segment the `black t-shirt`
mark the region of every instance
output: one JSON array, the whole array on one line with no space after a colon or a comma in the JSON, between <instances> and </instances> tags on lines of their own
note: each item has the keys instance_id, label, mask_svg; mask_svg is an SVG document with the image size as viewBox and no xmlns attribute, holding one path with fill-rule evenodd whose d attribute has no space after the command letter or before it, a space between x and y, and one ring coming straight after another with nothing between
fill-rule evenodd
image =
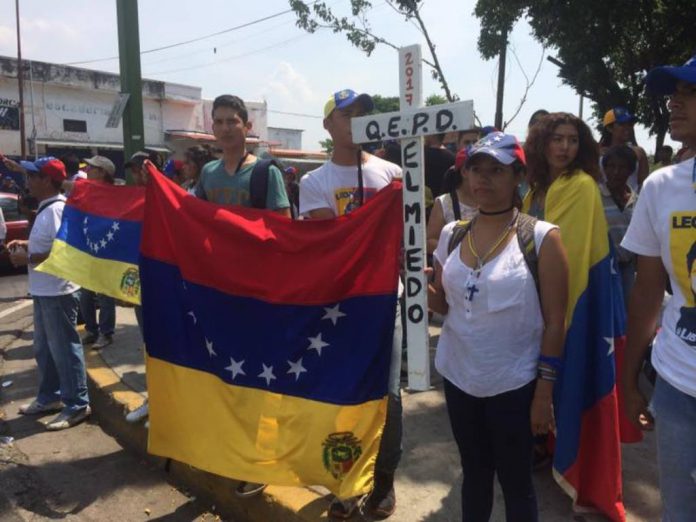
<instances>
[{"instance_id":1,"label":"black t-shirt","mask_svg":"<svg viewBox=\"0 0 696 522\"><path fill-rule=\"evenodd\" d=\"M455 155L447 149L441 148L425 147L424 152L424 162L425 180L426 186L430 188L432 192L433 198L435 198L444 192L443 185L444 177L446 172L455 162Z\"/></svg>"}]
</instances>

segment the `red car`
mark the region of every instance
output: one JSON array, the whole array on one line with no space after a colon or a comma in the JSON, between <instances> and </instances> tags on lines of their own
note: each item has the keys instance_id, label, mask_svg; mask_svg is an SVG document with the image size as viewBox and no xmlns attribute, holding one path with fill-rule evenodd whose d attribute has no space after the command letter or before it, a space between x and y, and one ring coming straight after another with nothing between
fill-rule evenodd
<instances>
[{"instance_id":1,"label":"red car","mask_svg":"<svg viewBox=\"0 0 696 522\"><path fill-rule=\"evenodd\" d=\"M0 192L0 207L2 210L7 228L7 235L5 239L5 243L17 239L27 239L29 232L29 222L24 216L20 214L18 204L18 196L13 193L6 193ZM5 247L0 252L0 267L8 267L11 265L9 261L9 253Z\"/></svg>"}]
</instances>

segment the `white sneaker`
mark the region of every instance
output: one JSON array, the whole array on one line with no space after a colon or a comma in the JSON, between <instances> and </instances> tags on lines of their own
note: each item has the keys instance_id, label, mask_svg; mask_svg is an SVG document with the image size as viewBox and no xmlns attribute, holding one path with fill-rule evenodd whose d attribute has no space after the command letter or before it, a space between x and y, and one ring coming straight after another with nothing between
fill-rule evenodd
<instances>
[{"instance_id":1,"label":"white sneaker","mask_svg":"<svg viewBox=\"0 0 696 522\"><path fill-rule=\"evenodd\" d=\"M149 414L149 405L147 399L141 406L130 412L125 416L126 421L131 423L135 423L140 421L146 418Z\"/></svg>"},{"instance_id":2,"label":"white sneaker","mask_svg":"<svg viewBox=\"0 0 696 522\"><path fill-rule=\"evenodd\" d=\"M61 401L57 401L46 404L42 404L37 401L39 400L35 400L30 403L20 406L19 413L25 415L35 415L39 414L50 413L62 410L64 406Z\"/></svg>"},{"instance_id":3,"label":"white sneaker","mask_svg":"<svg viewBox=\"0 0 696 522\"><path fill-rule=\"evenodd\" d=\"M50 431L56 431L69 428L81 422L91 415L91 410L90 405L84 408L73 412L62 412L52 420L46 424L46 429Z\"/></svg>"}]
</instances>

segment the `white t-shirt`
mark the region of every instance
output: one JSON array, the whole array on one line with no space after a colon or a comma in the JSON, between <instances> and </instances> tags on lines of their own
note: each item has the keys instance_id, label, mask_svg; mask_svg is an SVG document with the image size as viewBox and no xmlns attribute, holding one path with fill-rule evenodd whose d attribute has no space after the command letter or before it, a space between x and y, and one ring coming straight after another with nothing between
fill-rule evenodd
<instances>
[{"instance_id":1,"label":"white t-shirt","mask_svg":"<svg viewBox=\"0 0 696 522\"><path fill-rule=\"evenodd\" d=\"M49 253L60 225L65 204L65 196L59 195L42 201L39 206L36 219L30 233L28 247L28 254L44 254ZM57 296L71 293L79 289L78 285L42 272L36 271L31 263L28 267L29 289L32 296Z\"/></svg>"},{"instance_id":2,"label":"white t-shirt","mask_svg":"<svg viewBox=\"0 0 696 522\"><path fill-rule=\"evenodd\" d=\"M333 210L336 216L347 214L355 208L357 197L358 181L357 166L343 166L327 161L317 169L306 174L300 181L300 215L308 215L310 211L323 208L328 208ZM394 180L400 178L402 174L401 168L397 165L372 155L368 155L367 160L362 166L364 189L364 201L368 200Z\"/></svg>"},{"instance_id":3,"label":"white t-shirt","mask_svg":"<svg viewBox=\"0 0 696 522\"><path fill-rule=\"evenodd\" d=\"M5 239L7 235L7 228L4 217L4 214L1 207L0 209L0 242L5 240Z\"/></svg>"},{"instance_id":4,"label":"white t-shirt","mask_svg":"<svg viewBox=\"0 0 696 522\"><path fill-rule=\"evenodd\" d=\"M660 257L670 279L674 297L668 302L664 312L661 329L656 339L652 355L652 364L663 379L684 393L696 398L696 195L692 180L694 158L681 163L660 169L652 173L645 181L629 227L622 242L624 248L641 256Z\"/></svg>"},{"instance_id":5,"label":"white t-shirt","mask_svg":"<svg viewBox=\"0 0 696 522\"><path fill-rule=\"evenodd\" d=\"M435 365L440 374L461 390L476 397L489 397L520 388L535 379L544 325L540 304L533 276L530 272L520 249L518 239L514 236L499 254L483 266L478 278L474 269L464 264L460 256L460 248L456 248L448 255L449 242L456 223L452 221L443 228L434 256L443 268L443 284L449 309L444 322L437 347ZM557 226L538 220L534 232L535 247L538 253L547 233Z\"/></svg>"},{"instance_id":6,"label":"white t-shirt","mask_svg":"<svg viewBox=\"0 0 696 522\"><path fill-rule=\"evenodd\" d=\"M454 213L452 197L448 192L437 197L436 200L439 201L443 211L443 215L445 223L448 223L456 220ZM462 220L467 221L473 219L478 212L477 208L467 205L459 200L459 206L461 218Z\"/></svg>"}]
</instances>

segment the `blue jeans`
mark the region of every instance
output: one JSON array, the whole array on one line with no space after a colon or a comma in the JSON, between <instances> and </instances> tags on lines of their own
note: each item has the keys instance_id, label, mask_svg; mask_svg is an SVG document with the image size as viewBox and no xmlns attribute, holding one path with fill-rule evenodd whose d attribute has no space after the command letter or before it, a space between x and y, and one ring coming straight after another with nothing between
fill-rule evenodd
<instances>
[{"instance_id":1,"label":"blue jeans","mask_svg":"<svg viewBox=\"0 0 696 522\"><path fill-rule=\"evenodd\" d=\"M696 519L696 398L686 394L675 388L658 375L651 405L651 409L655 418L660 486L663 505L663 522L688 522Z\"/></svg>"},{"instance_id":2,"label":"blue jeans","mask_svg":"<svg viewBox=\"0 0 696 522\"><path fill-rule=\"evenodd\" d=\"M85 330L92 334L113 335L115 330L115 320L116 316L115 307L115 300L111 297L93 292L83 288L80 292L80 308L85 324ZM99 305L99 318L97 323L97 315L96 308L98 303Z\"/></svg>"},{"instance_id":3,"label":"blue jeans","mask_svg":"<svg viewBox=\"0 0 696 522\"><path fill-rule=\"evenodd\" d=\"M400 302L397 300L389 377L389 388L386 420L375 465L375 471L389 476L393 475L398 466L402 452L402 407L400 391L400 384L403 334Z\"/></svg>"},{"instance_id":4,"label":"blue jeans","mask_svg":"<svg viewBox=\"0 0 696 522\"><path fill-rule=\"evenodd\" d=\"M76 329L76 322L79 303L79 291L73 293L59 296L33 296L34 324L34 350L39 372L40 380L37 401L43 405L60 400L65 406L65 411L72 412L85 408L89 403L83 349L79 335Z\"/></svg>"}]
</instances>

